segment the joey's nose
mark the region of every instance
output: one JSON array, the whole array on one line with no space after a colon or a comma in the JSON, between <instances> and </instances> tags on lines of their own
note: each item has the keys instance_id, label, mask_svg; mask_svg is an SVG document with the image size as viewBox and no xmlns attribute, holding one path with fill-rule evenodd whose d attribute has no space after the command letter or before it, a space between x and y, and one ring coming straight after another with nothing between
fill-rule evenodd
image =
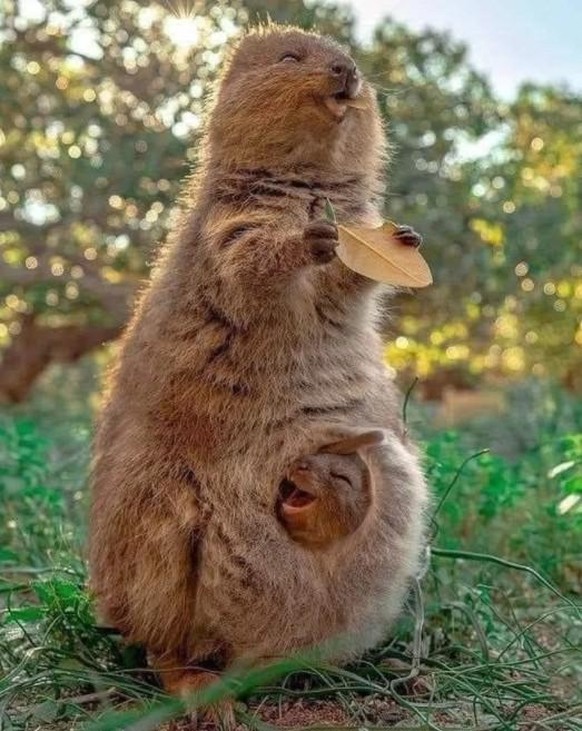
<instances>
[{"instance_id":1,"label":"joey's nose","mask_svg":"<svg viewBox=\"0 0 582 731\"><path fill-rule=\"evenodd\" d=\"M354 96L358 93L360 84L360 77L355 63L350 58L337 58L330 64L329 68L332 76L338 79L342 85L340 91L350 97Z\"/></svg>"}]
</instances>

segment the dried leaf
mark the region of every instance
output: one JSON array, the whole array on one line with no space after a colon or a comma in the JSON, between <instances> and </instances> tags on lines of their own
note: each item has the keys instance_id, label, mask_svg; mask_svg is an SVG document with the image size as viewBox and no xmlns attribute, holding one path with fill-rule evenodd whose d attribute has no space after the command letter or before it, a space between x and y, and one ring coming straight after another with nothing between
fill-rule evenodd
<instances>
[{"instance_id":1,"label":"dried leaf","mask_svg":"<svg viewBox=\"0 0 582 731\"><path fill-rule=\"evenodd\" d=\"M395 285L420 288L430 285L433 281L431 272L425 260L416 248L402 244L393 235L398 226L392 222L388 221L378 228L366 228L351 226L338 225L340 243L337 250L340 260L349 268L373 280Z\"/></svg>"},{"instance_id":2,"label":"dried leaf","mask_svg":"<svg viewBox=\"0 0 582 731\"><path fill-rule=\"evenodd\" d=\"M349 107L361 110L365 110L369 107L364 99L345 99L345 104Z\"/></svg>"}]
</instances>

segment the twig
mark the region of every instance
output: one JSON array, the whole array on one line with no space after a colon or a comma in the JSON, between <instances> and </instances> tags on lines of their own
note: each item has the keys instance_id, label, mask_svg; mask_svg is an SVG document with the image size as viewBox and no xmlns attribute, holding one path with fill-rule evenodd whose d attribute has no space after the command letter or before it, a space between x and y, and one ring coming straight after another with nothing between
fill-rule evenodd
<instances>
[{"instance_id":1,"label":"twig","mask_svg":"<svg viewBox=\"0 0 582 731\"><path fill-rule=\"evenodd\" d=\"M107 699L117 691L114 687L111 687L106 690L75 696L57 698L54 702L59 706L70 704L79 706ZM22 708L29 714L33 715L42 709L42 703L28 708Z\"/></svg>"},{"instance_id":2,"label":"twig","mask_svg":"<svg viewBox=\"0 0 582 731\"><path fill-rule=\"evenodd\" d=\"M516 570L528 573L534 577L555 595L574 609L580 618L580 607L574 602L559 591L551 582L546 579L537 571L529 566L506 560L496 556L468 551L456 550L433 547L431 551L433 555L448 558L491 563Z\"/></svg>"},{"instance_id":3,"label":"twig","mask_svg":"<svg viewBox=\"0 0 582 731\"><path fill-rule=\"evenodd\" d=\"M432 520L434 521L439 512L452 489L458 480L462 472L468 463L477 458L489 452L490 450L486 448L466 458L458 468L452 480L441 497L437 506L432 516Z\"/></svg>"},{"instance_id":4,"label":"twig","mask_svg":"<svg viewBox=\"0 0 582 731\"><path fill-rule=\"evenodd\" d=\"M410 398L414 389L419 381L419 377L416 375L406 392L405 397L403 403L402 414L402 418L404 426L404 435L406 436L408 432L407 425L407 409Z\"/></svg>"}]
</instances>

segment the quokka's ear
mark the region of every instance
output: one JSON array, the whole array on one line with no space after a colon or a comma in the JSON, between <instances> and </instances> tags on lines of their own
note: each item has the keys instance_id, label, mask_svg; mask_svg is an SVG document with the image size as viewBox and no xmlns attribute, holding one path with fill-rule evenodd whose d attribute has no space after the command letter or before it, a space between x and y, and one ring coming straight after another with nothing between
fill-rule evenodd
<instances>
[{"instance_id":1,"label":"quokka's ear","mask_svg":"<svg viewBox=\"0 0 582 731\"><path fill-rule=\"evenodd\" d=\"M355 454L364 449L381 444L384 440L384 431L377 429L374 430L355 432L340 440L331 443L322 447L319 451L325 453L343 455Z\"/></svg>"}]
</instances>

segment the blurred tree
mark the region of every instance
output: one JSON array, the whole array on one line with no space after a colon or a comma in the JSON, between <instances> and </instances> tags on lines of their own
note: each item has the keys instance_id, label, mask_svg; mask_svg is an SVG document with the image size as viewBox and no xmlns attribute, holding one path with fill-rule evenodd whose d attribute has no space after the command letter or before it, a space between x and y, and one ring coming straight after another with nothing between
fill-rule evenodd
<instances>
[{"instance_id":1,"label":"blurred tree","mask_svg":"<svg viewBox=\"0 0 582 731\"><path fill-rule=\"evenodd\" d=\"M428 376L436 367L448 369L444 382L467 383L467 366L457 367L461 358L469 359L470 352L467 342L479 331L488 331L477 304L480 300L482 285L492 267L491 252L470 225L477 205L471 188L477 171L469 153L479 141L494 133L501 121L501 112L486 80L470 67L465 45L454 41L447 34L430 31L415 33L387 18L376 30L371 46L362 50L360 61L369 79L376 85L382 112L387 121L388 136L394 153L387 170L386 215L404 223L412 223L427 239L425 254L434 271L436 285L418 296L407 295L394 306L407 312L398 318L397 327L400 335L390 349L390 360L399 366L410 364L415 372L422 376L427 395L441 391L440 377L432 384Z\"/></svg>"},{"instance_id":2,"label":"blurred tree","mask_svg":"<svg viewBox=\"0 0 582 731\"><path fill-rule=\"evenodd\" d=\"M226 41L248 23L273 20L321 30L350 45L367 76L376 87L394 153L388 168L386 215L423 231L437 286L395 304L399 336L390 347L390 358L397 367L409 367L427 379L427 392L438 393L444 382L466 383L484 371L503 374L551 368L573 385L582 354L580 249L581 245L582 99L564 90L525 87L513 105L496 102L486 80L470 67L465 47L441 32L414 32L388 19L380 24L370 44L362 48L355 40L353 15L344 6L312 1L242 0L235 2L128 0L6 1L0 29L0 343L5 351L0 370L0 400L24 399L38 376L53 360L73 360L119 333L127 319L134 294L147 273L154 244L164 236L168 212L188 165L196 162L202 112Z\"/></svg>"},{"instance_id":3,"label":"blurred tree","mask_svg":"<svg viewBox=\"0 0 582 731\"><path fill-rule=\"evenodd\" d=\"M399 368L409 368L422 377L425 396L438 396L446 385L469 386L485 373L503 377L526 374L559 376L569 388L582 389L582 97L562 89L525 85L512 105L496 102L486 81L470 68L463 45L453 42L447 35L428 31L417 35L388 20L377 29L372 47L364 51L362 64L377 86L395 153L395 163L388 168L387 214L415 226L427 236L426 255L434 269L436 286L411 299L408 295L397 323L399 336L389 347L389 360Z\"/></svg>"},{"instance_id":4,"label":"blurred tree","mask_svg":"<svg viewBox=\"0 0 582 731\"><path fill-rule=\"evenodd\" d=\"M508 372L532 371L535 375L557 375L570 387L582 390L582 97L563 89L525 85L508 112L505 138L497 153L501 161L493 161L479 188L489 220L496 220L503 234L494 281L496 317L495 326L496 343L490 365L500 364Z\"/></svg>"},{"instance_id":5,"label":"blurred tree","mask_svg":"<svg viewBox=\"0 0 582 731\"><path fill-rule=\"evenodd\" d=\"M236 2L197 2L195 17L175 15L166 5L148 0L97 1L72 4L63 0L21 4L8 0L0 29L0 318L0 335L6 347L0 371L0 399L21 401L38 375L52 360L73 360L119 332L127 318L134 291L145 276L153 243L162 236L164 215L177 193L177 185L196 156L196 135L207 90L214 75L224 43L237 27L241 11Z\"/></svg>"}]
</instances>

